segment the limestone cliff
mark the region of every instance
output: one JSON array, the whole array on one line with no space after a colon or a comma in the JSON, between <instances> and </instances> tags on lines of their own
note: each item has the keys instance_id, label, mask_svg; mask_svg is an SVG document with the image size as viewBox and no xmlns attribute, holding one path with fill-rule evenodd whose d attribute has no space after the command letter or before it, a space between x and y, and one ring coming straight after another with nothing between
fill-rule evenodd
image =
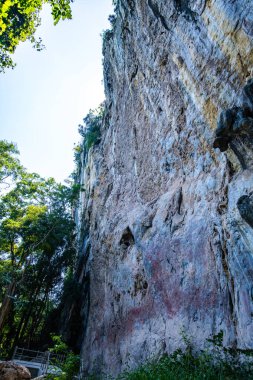
<instances>
[{"instance_id":1,"label":"limestone cliff","mask_svg":"<svg viewBox=\"0 0 253 380\"><path fill-rule=\"evenodd\" d=\"M77 218L82 259L79 269L79 282L85 284L82 311L85 320L82 354L85 369L116 374L127 365L134 367L151 356L172 351L183 345L180 331L184 329L197 347L201 347L209 336L224 330L225 344L245 348L253 348L253 208L252 113L251 82L244 86L252 76L253 62L253 0L119 0L117 7L117 16L112 32L106 33L104 48L104 79L106 98L106 108L100 144L92 148L87 156L82 158L80 180L85 190L81 194Z\"/></svg>"}]
</instances>

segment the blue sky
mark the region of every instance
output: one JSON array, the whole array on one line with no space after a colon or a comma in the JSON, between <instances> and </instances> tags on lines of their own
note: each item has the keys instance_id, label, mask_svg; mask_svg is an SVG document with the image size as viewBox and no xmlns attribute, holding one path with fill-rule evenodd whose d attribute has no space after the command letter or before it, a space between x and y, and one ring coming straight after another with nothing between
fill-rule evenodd
<instances>
[{"instance_id":1,"label":"blue sky","mask_svg":"<svg viewBox=\"0 0 253 380\"><path fill-rule=\"evenodd\" d=\"M38 30L37 35L41 37L47 48L40 52L35 51L28 42L20 44L14 56L17 67L13 70L9 70L4 74L0 74L0 138L17 143L22 164L30 171L36 172L45 177L53 176L59 181L63 181L73 171L73 145L79 141L78 126L89 110L97 107L104 99L102 79L102 52L101 32L109 27L108 15L113 13L112 0L75 0L72 6L74 19L62 21L56 26L53 25L49 7L45 7L42 12L42 24Z\"/></svg>"}]
</instances>

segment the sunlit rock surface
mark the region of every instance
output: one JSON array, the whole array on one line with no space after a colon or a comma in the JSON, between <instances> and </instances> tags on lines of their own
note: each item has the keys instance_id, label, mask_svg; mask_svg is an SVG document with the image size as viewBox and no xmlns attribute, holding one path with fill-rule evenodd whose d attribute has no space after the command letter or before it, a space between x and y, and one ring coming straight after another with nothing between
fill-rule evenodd
<instances>
[{"instance_id":1,"label":"sunlit rock surface","mask_svg":"<svg viewBox=\"0 0 253 380\"><path fill-rule=\"evenodd\" d=\"M83 336L82 351L83 365L86 370L116 374L128 366L135 367L148 358L183 346L182 329L191 337L196 348L201 348L209 336L224 330L224 344L244 348L253 348L253 193L251 126L248 132L223 143L217 141L217 121L230 109L252 107L250 103L245 105L245 86L253 75L253 13L252 0L200 0L196 1L170 0L121 0L118 5L117 18L113 33L107 33L104 48L104 80L106 96L106 114L104 119L101 144L90 150L88 157L83 157L80 178L85 191L81 192L80 205L77 213L80 247L82 254L78 275L83 288L82 304ZM238 155L244 156L244 165Z\"/></svg>"}]
</instances>

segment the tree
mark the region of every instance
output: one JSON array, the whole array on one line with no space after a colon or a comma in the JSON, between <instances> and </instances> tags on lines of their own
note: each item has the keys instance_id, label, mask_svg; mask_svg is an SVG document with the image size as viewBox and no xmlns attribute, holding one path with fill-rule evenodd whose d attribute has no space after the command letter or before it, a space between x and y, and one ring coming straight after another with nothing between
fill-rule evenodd
<instances>
[{"instance_id":1,"label":"tree","mask_svg":"<svg viewBox=\"0 0 253 380\"><path fill-rule=\"evenodd\" d=\"M46 180L34 173L28 173L23 169L19 176L15 176L9 191L3 193L0 199L0 346L2 350L6 347L10 349L18 343L29 344L31 337L36 338L40 337L49 313L58 306L63 287L64 278L69 269L73 267L76 252L75 247L74 223L72 215L72 207L75 201L76 190L69 186L56 183L52 177Z\"/></svg>"},{"instance_id":2,"label":"tree","mask_svg":"<svg viewBox=\"0 0 253 380\"><path fill-rule=\"evenodd\" d=\"M36 30L40 23L40 14L43 4L47 3L50 4L52 11L52 15L55 25L62 19L71 19L71 9L70 5L73 0L2 0L0 6L0 72L4 72L6 68L14 68L15 65L10 55L14 53L16 48L21 41L29 40L37 50L41 50L43 47L41 39L36 40L35 35Z\"/></svg>"},{"instance_id":3,"label":"tree","mask_svg":"<svg viewBox=\"0 0 253 380\"><path fill-rule=\"evenodd\" d=\"M10 185L10 181L16 179L23 171L23 169L17 156L20 153L15 145L16 144L10 143L4 140L0 140L0 186L3 185ZM1 191L1 186L0 189Z\"/></svg>"}]
</instances>

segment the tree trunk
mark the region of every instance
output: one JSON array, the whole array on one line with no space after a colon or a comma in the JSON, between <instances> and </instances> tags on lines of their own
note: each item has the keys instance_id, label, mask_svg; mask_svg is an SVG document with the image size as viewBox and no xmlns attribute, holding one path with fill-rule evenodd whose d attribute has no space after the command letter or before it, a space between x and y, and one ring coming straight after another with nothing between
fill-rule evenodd
<instances>
[{"instance_id":1,"label":"tree trunk","mask_svg":"<svg viewBox=\"0 0 253 380\"><path fill-rule=\"evenodd\" d=\"M39 289L41 288L36 288L35 291L35 293L30 294L29 301L27 307L27 309L23 310L23 312L16 334L14 345L17 345L18 341L23 339L23 337L26 331L26 328L30 319L31 314L33 310L34 304L35 306L36 299L39 293Z\"/></svg>"},{"instance_id":2,"label":"tree trunk","mask_svg":"<svg viewBox=\"0 0 253 380\"><path fill-rule=\"evenodd\" d=\"M9 285L3 300L0 310L0 334L4 326L6 320L10 311L12 302L13 302L13 299L12 299L15 293L16 286L16 282L14 281L12 281L10 285Z\"/></svg>"}]
</instances>

